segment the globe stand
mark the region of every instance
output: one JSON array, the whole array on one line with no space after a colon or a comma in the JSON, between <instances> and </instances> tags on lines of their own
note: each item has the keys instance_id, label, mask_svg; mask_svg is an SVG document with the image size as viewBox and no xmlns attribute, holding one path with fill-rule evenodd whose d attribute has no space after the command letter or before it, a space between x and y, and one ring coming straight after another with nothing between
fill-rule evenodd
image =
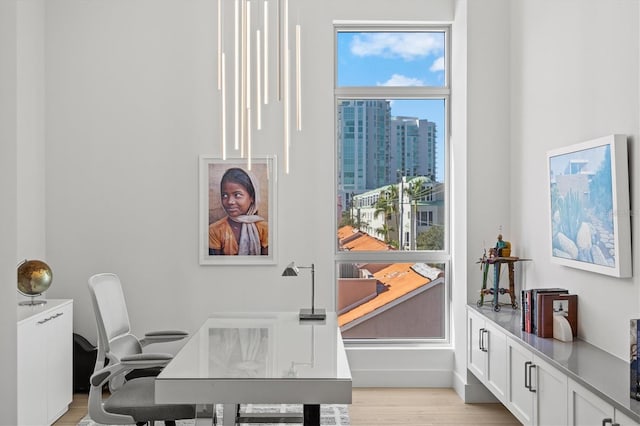
<instances>
[{"instance_id":1,"label":"globe stand","mask_svg":"<svg viewBox=\"0 0 640 426\"><path fill-rule=\"evenodd\" d=\"M41 296L41 294L37 294L39 295L29 295L30 299L31 300L27 300L19 302L18 305L23 306L34 306L43 305L47 303L47 301L45 300L35 300L35 297Z\"/></svg>"}]
</instances>

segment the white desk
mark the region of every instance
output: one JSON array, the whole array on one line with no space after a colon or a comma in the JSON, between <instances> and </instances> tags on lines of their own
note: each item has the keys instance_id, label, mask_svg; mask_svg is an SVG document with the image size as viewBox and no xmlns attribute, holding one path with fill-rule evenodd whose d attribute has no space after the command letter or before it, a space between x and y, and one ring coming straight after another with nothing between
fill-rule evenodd
<instances>
[{"instance_id":1,"label":"white desk","mask_svg":"<svg viewBox=\"0 0 640 426\"><path fill-rule=\"evenodd\" d=\"M233 425L235 420L235 404L247 403L264 404L276 404L287 403L304 405L304 424L314 426L320 425L320 404L350 404L352 383L351 375L335 313L328 313L326 322L298 322L298 312L274 312L270 313L234 313L220 314L210 317L177 354L156 379L156 403L171 403L224 404L223 425Z\"/></svg>"}]
</instances>

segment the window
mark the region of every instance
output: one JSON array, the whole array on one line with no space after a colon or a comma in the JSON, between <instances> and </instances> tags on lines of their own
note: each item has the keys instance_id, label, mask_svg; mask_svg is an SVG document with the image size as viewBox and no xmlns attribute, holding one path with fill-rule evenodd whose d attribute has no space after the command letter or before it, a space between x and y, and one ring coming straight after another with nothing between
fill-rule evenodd
<instances>
[{"instance_id":1,"label":"window","mask_svg":"<svg viewBox=\"0 0 640 426\"><path fill-rule=\"evenodd\" d=\"M340 326L345 339L363 341L448 341L449 306L447 271L449 263L448 234L448 137L447 126L449 94L448 27L370 26L336 26L336 190L337 245L336 249L338 310Z\"/></svg>"}]
</instances>

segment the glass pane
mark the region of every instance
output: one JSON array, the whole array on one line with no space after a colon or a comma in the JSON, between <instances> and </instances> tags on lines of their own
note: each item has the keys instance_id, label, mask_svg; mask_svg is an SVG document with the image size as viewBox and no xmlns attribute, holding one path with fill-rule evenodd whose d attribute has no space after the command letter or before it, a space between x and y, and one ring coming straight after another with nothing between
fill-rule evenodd
<instances>
[{"instance_id":1,"label":"glass pane","mask_svg":"<svg viewBox=\"0 0 640 426\"><path fill-rule=\"evenodd\" d=\"M344 339L441 339L445 338L446 310L445 273L444 264L408 263L374 263L360 264L344 263L339 265L338 277L338 320Z\"/></svg>"},{"instance_id":2,"label":"glass pane","mask_svg":"<svg viewBox=\"0 0 640 426\"><path fill-rule=\"evenodd\" d=\"M445 202L444 186L445 164L444 134L445 100L351 99L338 101L337 109L338 134L337 199L339 251L436 250L444 250Z\"/></svg>"},{"instance_id":3,"label":"glass pane","mask_svg":"<svg viewBox=\"0 0 640 426\"><path fill-rule=\"evenodd\" d=\"M445 32L339 32L337 36L338 73L337 86L427 86L442 87L446 85L445 76Z\"/></svg>"}]
</instances>

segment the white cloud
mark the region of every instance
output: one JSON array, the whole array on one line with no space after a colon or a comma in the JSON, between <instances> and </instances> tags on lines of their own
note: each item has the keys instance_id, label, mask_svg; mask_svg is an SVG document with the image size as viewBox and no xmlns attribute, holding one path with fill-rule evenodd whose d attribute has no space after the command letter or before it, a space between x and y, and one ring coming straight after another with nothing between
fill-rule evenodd
<instances>
[{"instance_id":1,"label":"white cloud","mask_svg":"<svg viewBox=\"0 0 640 426\"><path fill-rule=\"evenodd\" d=\"M405 76L398 74L393 74L390 79L383 83L378 83L378 86L424 86L424 82L422 80Z\"/></svg>"},{"instance_id":2,"label":"white cloud","mask_svg":"<svg viewBox=\"0 0 640 426\"><path fill-rule=\"evenodd\" d=\"M363 57L366 56L379 56L392 58L399 57L408 61L431 54L436 53L442 50L442 46L440 38L434 34L426 33L364 33L354 36L350 47L352 54Z\"/></svg>"},{"instance_id":3,"label":"white cloud","mask_svg":"<svg viewBox=\"0 0 640 426\"><path fill-rule=\"evenodd\" d=\"M441 56L435 60L430 68L431 73L432 72L443 71L445 70L445 65L444 56Z\"/></svg>"}]
</instances>

